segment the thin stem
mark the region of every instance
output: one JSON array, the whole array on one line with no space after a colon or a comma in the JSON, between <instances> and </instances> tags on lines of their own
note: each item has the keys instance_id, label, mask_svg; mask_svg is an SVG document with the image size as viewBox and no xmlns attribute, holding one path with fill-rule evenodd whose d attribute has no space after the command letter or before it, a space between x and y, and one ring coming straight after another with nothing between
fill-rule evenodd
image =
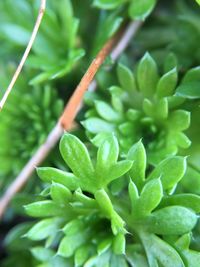
<instances>
[{"instance_id":1,"label":"thin stem","mask_svg":"<svg viewBox=\"0 0 200 267\"><path fill-rule=\"evenodd\" d=\"M85 92L87 90L95 75L98 70L103 63L108 54L110 53L113 46L116 42L118 36L116 35L108 41L100 51L90 65L88 69L82 78L79 84L75 90L66 107L60 119L61 125L62 125L64 129L69 129L71 124L76 116L77 113Z\"/></svg>"},{"instance_id":2,"label":"thin stem","mask_svg":"<svg viewBox=\"0 0 200 267\"><path fill-rule=\"evenodd\" d=\"M46 0L41 0L41 3L38 15L33 31L30 39L25 51L21 60L12 78L10 83L3 96L3 97L0 102L0 112L2 109L6 102L8 97L12 90L14 85L15 84L20 73L33 45L35 39L39 28L43 17L46 6Z\"/></svg>"}]
</instances>

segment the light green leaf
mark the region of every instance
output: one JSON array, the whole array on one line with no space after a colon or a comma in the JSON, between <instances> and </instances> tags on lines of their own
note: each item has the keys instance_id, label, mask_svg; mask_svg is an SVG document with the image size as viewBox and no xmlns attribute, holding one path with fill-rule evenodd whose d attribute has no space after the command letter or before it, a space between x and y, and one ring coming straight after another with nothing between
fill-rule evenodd
<instances>
[{"instance_id":1,"label":"light green leaf","mask_svg":"<svg viewBox=\"0 0 200 267\"><path fill-rule=\"evenodd\" d=\"M52 200L57 203L57 204L62 206L66 206L66 203L67 205L70 199L71 199L72 195L71 191L69 189L62 185L57 183L53 183L51 187L50 193L51 195Z\"/></svg>"},{"instance_id":2,"label":"light green leaf","mask_svg":"<svg viewBox=\"0 0 200 267\"><path fill-rule=\"evenodd\" d=\"M58 250L57 255L61 256L65 258L69 258L70 257L75 253L76 249L86 242L87 242L87 238L88 238L85 232L79 232L79 233L74 235L66 236L61 240Z\"/></svg>"},{"instance_id":3,"label":"light green leaf","mask_svg":"<svg viewBox=\"0 0 200 267\"><path fill-rule=\"evenodd\" d=\"M193 194L189 194L183 193L185 194L178 194L164 197L162 200L162 202L160 204L161 207L165 206L176 205L182 206L191 209L197 213L200 213L200 196Z\"/></svg>"},{"instance_id":4,"label":"light green leaf","mask_svg":"<svg viewBox=\"0 0 200 267\"><path fill-rule=\"evenodd\" d=\"M137 82L140 90L144 95L145 97L149 97L153 95L156 89L158 80L158 75L157 66L154 60L150 55L149 53L146 53L143 57L139 63L137 71ZM140 2L136 1L141 4L141 0Z\"/></svg>"},{"instance_id":5,"label":"light green leaf","mask_svg":"<svg viewBox=\"0 0 200 267\"><path fill-rule=\"evenodd\" d=\"M120 121L121 117L120 114L115 111L111 106L106 103L102 101L95 101L95 106L98 113L102 118L108 121L115 122L116 122Z\"/></svg>"},{"instance_id":6,"label":"light green leaf","mask_svg":"<svg viewBox=\"0 0 200 267\"><path fill-rule=\"evenodd\" d=\"M139 189L140 189L145 179L146 161L146 152L141 140L140 141L132 146L128 153L127 158L128 159L133 161L133 164L129 172L130 176L132 180L136 185Z\"/></svg>"},{"instance_id":7,"label":"light green leaf","mask_svg":"<svg viewBox=\"0 0 200 267\"><path fill-rule=\"evenodd\" d=\"M105 239L99 244L97 249L98 253L98 255L100 255L106 252L110 247L112 243L112 239L110 238L106 238L108 239Z\"/></svg>"},{"instance_id":8,"label":"light green leaf","mask_svg":"<svg viewBox=\"0 0 200 267\"><path fill-rule=\"evenodd\" d=\"M85 226L82 220L76 219L75 219L71 221L64 226L62 230L67 236L75 235L79 232L83 230L84 230Z\"/></svg>"},{"instance_id":9,"label":"light green leaf","mask_svg":"<svg viewBox=\"0 0 200 267\"><path fill-rule=\"evenodd\" d=\"M70 134L64 134L60 142L60 148L61 154L63 158L67 164L76 176L80 178L80 183L82 188L88 190L93 190L93 186L92 182L94 179L94 169L87 149L83 143L76 137Z\"/></svg>"},{"instance_id":10,"label":"light green leaf","mask_svg":"<svg viewBox=\"0 0 200 267\"><path fill-rule=\"evenodd\" d=\"M40 178L45 182L51 183L53 182L61 184L65 186L71 190L74 190L78 188L79 186L79 181L77 177L72 173L66 172L55 168L49 167L40 167L42 168L37 168L37 173Z\"/></svg>"},{"instance_id":11,"label":"light green leaf","mask_svg":"<svg viewBox=\"0 0 200 267\"><path fill-rule=\"evenodd\" d=\"M138 190L135 184L131 181L129 183L128 192L129 190L129 195L131 203L131 209L132 213L133 213L137 202L139 198L139 195Z\"/></svg>"},{"instance_id":12,"label":"light green leaf","mask_svg":"<svg viewBox=\"0 0 200 267\"><path fill-rule=\"evenodd\" d=\"M171 246L163 240L156 236L152 234L148 234L144 233L142 234L141 235L142 239L146 252L148 258L149 266L158 266L157 264L157 260L162 263L162 266L165 267L173 266L174 267L185 267L185 266L180 256L176 250Z\"/></svg>"},{"instance_id":13,"label":"light green leaf","mask_svg":"<svg viewBox=\"0 0 200 267\"><path fill-rule=\"evenodd\" d=\"M85 263L88 258L90 254L90 251L88 246L84 245L84 246L78 248L75 253L74 258L75 263L75 267L83 266L84 262Z\"/></svg>"},{"instance_id":14,"label":"light green leaf","mask_svg":"<svg viewBox=\"0 0 200 267\"><path fill-rule=\"evenodd\" d=\"M134 161L128 160L123 160L118 162L112 166L110 168L108 172L108 180L109 182L112 181L117 178L122 176L129 171L132 166L133 162Z\"/></svg>"},{"instance_id":15,"label":"light green leaf","mask_svg":"<svg viewBox=\"0 0 200 267\"><path fill-rule=\"evenodd\" d=\"M37 247L31 248L31 252L33 256L37 259L42 262L46 262L50 260L55 254L53 250L47 248L41 247L43 246L39 246Z\"/></svg>"},{"instance_id":16,"label":"light green leaf","mask_svg":"<svg viewBox=\"0 0 200 267\"><path fill-rule=\"evenodd\" d=\"M133 72L128 68L124 65L120 63L119 65L118 63L117 72L118 78L121 86L124 90L129 92L132 91L136 90L136 86Z\"/></svg>"},{"instance_id":17,"label":"light green leaf","mask_svg":"<svg viewBox=\"0 0 200 267\"><path fill-rule=\"evenodd\" d=\"M124 3L124 0L94 0L94 1L93 5L99 8L104 9L113 9L118 7Z\"/></svg>"},{"instance_id":18,"label":"light green leaf","mask_svg":"<svg viewBox=\"0 0 200 267\"><path fill-rule=\"evenodd\" d=\"M195 82L191 81L193 82L186 82L177 87L176 91L176 95L179 96L189 99L199 99L200 97L200 81L193 81Z\"/></svg>"},{"instance_id":19,"label":"light green leaf","mask_svg":"<svg viewBox=\"0 0 200 267\"><path fill-rule=\"evenodd\" d=\"M142 190L140 197L135 205L135 212L137 213L136 216L142 216L140 217L147 216L157 207L161 200L163 195L162 186L160 179L155 179L151 181L147 182ZM133 214L134 212L134 206L133 208Z\"/></svg>"},{"instance_id":20,"label":"light green leaf","mask_svg":"<svg viewBox=\"0 0 200 267\"><path fill-rule=\"evenodd\" d=\"M82 122L82 125L90 132L94 134L97 134L103 132L113 132L114 130L114 126L110 123L107 122L103 120L98 118L92 117L93 118L88 118L88 119Z\"/></svg>"},{"instance_id":21,"label":"light green leaf","mask_svg":"<svg viewBox=\"0 0 200 267\"><path fill-rule=\"evenodd\" d=\"M148 230L154 233L164 235L181 235L189 232L193 229L197 222L198 217L197 216L193 211L184 207L178 206L169 206L156 211L152 213L153 214L149 216L148 220Z\"/></svg>"},{"instance_id":22,"label":"light green leaf","mask_svg":"<svg viewBox=\"0 0 200 267\"><path fill-rule=\"evenodd\" d=\"M123 254L125 254L126 240L124 234L120 233L119 233L114 237L113 244L113 249L114 253L118 255Z\"/></svg>"},{"instance_id":23,"label":"light green leaf","mask_svg":"<svg viewBox=\"0 0 200 267\"><path fill-rule=\"evenodd\" d=\"M55 218L49 218L47 219L41 220L41 221L37 223L27 232L26 237L30 238L29 239L37 241L45 239L50 236L58 230L59 223L59 219Z\"/></svg>"},{"instance_id":24,"label":"light green leaf","mask_svg":"<svg viewBox=\"0 0 200 267\"><path fill-rule=\"evenodd\" d=\"M153 10L156 3L156 0L139 0L141 1L136 0L132 0L131 3L129 10L129 14L132 19L144 20L152 11Z\"/></svg>"},{"instance_id":25,"label":"light green leaf","mask_svg":"<svg viewBox=\"0 0 200 267\"><path fill-rule=\"evenodd\" d=\"M109 167L116 163L118 158L119 152L119 146L117 138L113 135L111 135L105 139L104 142L102 142L98 150L97 155L97 161L96 168L97 172L99 172L109 169Z\"/></svg>"},{"instance_id":26,"label":"light green leaf","mask_svg":"<svg viewBox=\"0 0 200 267\"><path fill-rule=\"evenodd\" d=\"M44 201L40 201L27 205L24 207L26 212L29 216L35 217L39 217L56 216L61 215L63 211L62 210L61 208L52 201L50 200L46 200Z\"/></svg>"},{"instance_id":27,"label":"light green leaf","mask_svg":"<svg viewBox=\"0 0 200 267\"><path fill-rule=\"evenodd\" d=\"M162 76L159 81L157 87L157 93L158 97L164 97L168 96L173 95L177 82L178 77L177 74L177 70L178 69L174 68L167 73Z\"/></svg>"},{"instance_id":28,"label":"light green leaf","mask_svg":"<svg viewBox=\"0 0 200 267\"><path fill-rule=\"evenodd\" d=\"M161 182L164 190L169 190L175 186L182 178L185 173L186 169L186 158L177 156L173 156L175 157L170 157L160 162L156 167L151 173L148 178L148 180L150 180L155 179L160 177L161 178Z\"/></svg>"},{"instance_id":29,"label":"light green leaf","mask_svg":"<svg viewBox=\"0 0 200 267\"><path fill-rule=\"evenodd\" d=\"M173 125L176 131L182 131L187 129L190 125L190 112L183 110L177 110L173 112L172 112L169 118L170 124Z\"/></svg>"}]
</instances>

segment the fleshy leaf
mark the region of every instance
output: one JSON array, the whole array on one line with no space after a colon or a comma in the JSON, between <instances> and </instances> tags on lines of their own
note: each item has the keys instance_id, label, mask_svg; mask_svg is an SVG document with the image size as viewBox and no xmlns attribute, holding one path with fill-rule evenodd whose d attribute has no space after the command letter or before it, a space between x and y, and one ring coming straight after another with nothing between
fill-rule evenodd
<instances>
[{"instance_id":1,"label":"fleshy leaf","mask_svg":"<svg viewBox=\"0 0 200 267\"><path fill-rule=\"evenodd\" d=\"M142 0L138 1L136 0L132 0L131 3L129 10L129 14L132 19L137 19L144 20L152 11L156 3L156 0Z\"/></svg>"},{"instance_id":2,"label":"fleshy leaf","mask_svg":"<svg viewBox=\"0 0 200 267\"><path fill-rule=\"evenodd\" d=\"M62 212L61 208L52 201L50 200L47 200L43 201L39 201L25 206L25 210L28 215L34 217L44 217L53 216L57 216L62 214Z\"/></svg>"},{"instance_id":3,"label":"fleshy leaf","mask_svg":"<svg viewBox=\"0 0 200 267\"><path fill-rule=\"evenodd\" d=\"M133 161L133 164L129 172L131 178L138 188L142 188L141 187L145 179L146 161L146 154L145 149L141 141L141 139L139 142L132 146L133 147L129 150L127 158L128 159Z\"/></svg>"},{"instance_id":4,"label":"fleshy leaf","mask_svg":"<svg viewBox=\"0 0 200 267\"><path fill-rule=\"evenodd\" d=\"M189 232L193 229L197 222L197 215L192 211L191 210L184 207L178 206L170 206L156 211L152 213L147 220L148 220L148 230L154 233L164 235L181 235Z\"/></svg>"},{"instance_id":5,"label":"fleshy leaf","mask_svg":"<svg viewBox=\"0 0 200 267\"><path fill-rule=\"evenodd\" d=\"M159 81L157 87L157 93L158 97L164 97L172 95L175 89L177 82L177 70L178 69L174 68L167 73L162 76Z\"/></svg>"},{"instance_id":6,"label":"fleshy leaf","mask_svg":"<svg viewBox=\"0 0 200 267\"><path fill-rule=\"evenodd\" d=\"M186 158L185 158L177 156L173 157L170 157L160 162L156 167L151 173L148 178L148 180L155 179L160 177L161 178L161 182L164 190L169 190L175 186L182 178L185 173L186 169Z\"/></svg>"},{"instance_id":7,"label":"fleshy leaf","mask_svg":"<svg viewBox=\"0 0 200 267\"><path fill-rule=\"evenodd\" d=\"M139 86L140 91L144 94L144 96L148 97L153 95L156 89L157 84L158 80L158 75L157 66L154 60L150 55L149 53L146 53L143 57L139 63L137 71L137 82ZM136 1L133 2L141 3L141 0L140 2Z\"/></svg>"},{"instance_id":8,"label":"fleshy leaf","mask_svg":"<svg viewBox=\"0 0 200 267\"><path fill-rule=\"evenodd\" d=\"M150 181L146 184L142 190L140 197L136 203L135 204L136 214L137 212L136 216L142 216L140 217L147 216L157 207L160 202L163 195L162 189L162 185L160 179L155 179L151 181ZM133 214L134 212L134 206L133 208Z\"/></svg>"},{"instance_id":9,"label":"fleshy leaf","mask_svg":"<svg viewBox=\"0 0 200 267\"><path fill-rule=\"evenodd\" d=\"M130 69L126 67L126 66L122 64L118 64L117 71L118 78L120 83L122 87L125 91L131 91L133 92L136 88L136 86L134 76Z\"/></svg>"},{"instance_id":10,"label":"fleshy leaf","mask_svg":"<svg viewBox=\"0 0 200 267\"><path fill-rule=\"evenodd\" d=\"M37 168L37 173L40 178L45 182L51 183L53 182L61 184L65 186L71 190L74 190L78 188L79 186L79 181L76 176L72 173L66 172L55 168L49 167L40 167L42 168Z\"/></svg>"}]
</instances>

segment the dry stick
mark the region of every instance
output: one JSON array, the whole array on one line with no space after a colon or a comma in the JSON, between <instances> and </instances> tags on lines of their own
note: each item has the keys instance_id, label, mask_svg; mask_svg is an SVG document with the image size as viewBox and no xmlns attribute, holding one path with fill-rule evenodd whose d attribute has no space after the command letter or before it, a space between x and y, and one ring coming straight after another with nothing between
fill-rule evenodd
<instances>
[{"instance_id":1,"label":"dry stick","mask_svg":"<svg viewBox=\"0 0 200 267\"><path fill-rule=\"evenodd\" d=\"M33 45L35 39L39 28L43 17L46 6L46 0L41 0L41 3L37 19L31 36L28 44L21 60L15 72L9 85L0 102L0 112L3 108L4 104L5 104L8 97L11 92L14 85L15 84L20 73Z\"/></svg>"},{"instance_id":2,"label":"dry stick","mask_svg":"<svg viewBox=\"0 0 200 267\"><path fill-rule=\"evenodd\" d=\"M105 58L114 43L115 38L111 38L99 53L96 58L92 63L72 96L61 117L57 124L52 130L48 136L45 142L37 151L27 164L25 166L21 172L16 178L6 191L2 198L0 200L0 218L2 217L6 209L10 202L17 192L19 192L28 180L31 175L34 171L36 166L38 166L44 160L51 150L56 144L62 135L64 130L69 130L81 104L82 98L84 93L87 89L95 74ZM125 31L121 38L119 42L120 43L120 48L118 44L113 51L115 57L111 52L111 57L116 59L116 55L120 55L125 49L132 38L136 33L139 27L140 23L136 22L132 22ZM93 87L95 88L96 84L92 82ZM103 57L102 59L98 59L98 56ZM84 88L80 87L81 84ZM90 72L88 75L88 71Z\"/></svg>"}]
</instances>

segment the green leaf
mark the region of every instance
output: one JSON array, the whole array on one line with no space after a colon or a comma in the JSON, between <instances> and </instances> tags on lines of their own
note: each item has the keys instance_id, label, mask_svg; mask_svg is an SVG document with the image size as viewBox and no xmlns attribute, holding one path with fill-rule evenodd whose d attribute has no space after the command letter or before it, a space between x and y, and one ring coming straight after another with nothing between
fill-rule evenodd
<instances>
[{"instance_id":1,"label":"green leaf","mask_svg":"<svg viewBox=\"0 0 200 267\"><path fill-rule=\"evenodd\" d=\"M173 125L176 131L179 130L177 131L182 131L187 129L188 127L189 129L190 123L190 112L183 110L177 110L171 113L169 118L170 124L171 125Z\"/></svg>"},{"instance_id":2,"label":"green leaf","mask_svg":"<svg viewBox=\"0 0 200 267\"><path fill-rule=\"evenodd\" d=\"M86 242L87 242L87 238L88 238L85 232L80 232L74 235L66 236L61 240L58 250L57 255L61 256L65 258L71 257L75 252L78 247L79 247Z\"/></svg>"},{"instance_id":3,"label":"green leaf","mask_svg":"<svg viewBox=\"0 0 200 267\"><path fill-rule=\"evenodd\" d=\"M162 76L159 81L157 87L157 93L158 97L164 97L168 96L173 95L177 82L178 77L177 74L177 70L178 69L174 68L167 73Z\"/></svg>"},{"instance_id":4,"label":"green leaf","mask_svg":"<svg viewBox=\"0 0 200 267\"><path fill-rule=\"evenodd\" d=\"M98 253L98 255L100 255L106 252L110 247L112 243L112 239L110 238L106 238L108 239L105 239L99 244L97 249Z\"/></svg>"},{"instance_id":5,"label":"green leaf","mask_svg":"<svg viewBox=\"0 0 200 267\"><path fill-rule=\"evenodd\" d=\"M124 234L120 233L119 233L114 237L113 244L113 249L114 253L118 255L123 254L125 254L126 240Z\"/></svg>"},{"instance_id":6,"label":"green leaf","mask_svg":"<svg viewBox=\"0 0 200 267\"><path fill-rule=\"evenodd\" d=\"M179 96L189 99L199 99L200 97L200 81L196 81L192 82L187 82L186 84L186 82L177 87L176 91L176 95Z\"/></svg>"},{"instance_id":7,"label":"green leaf","mask_svg":"<svg viewBox=\"0 0 200 267\"><path fill-rule=\"evenodd\" d=\"M151 13L156 3L156 0L142 0L138 1L136 0L132 0L129 9L129 14L132 19L136 19L143 20Z\"/></svg>"},{"instance_id":8,"label":"green leaf","mask_svg":"<svg viewBox=\"0 0 200 267\"><path fill-rule=\"evenodd\" d=\"M196 0L196 1L200 6L200 0Z\"/></svg>"},{"instance_id":9,"label":"green leaf","mask_svg":"<svg viewBox=\"0 0 200 267\"><path fill-rule=\"evenodd\" d=\"M153 95L156 89L157 84L158 80L158 75L157 66L154 60L150 55L149 53L146 53L143 57L139 63L137 71L137 82L140 90L144 95L145 97L149 97ZM137 3L141 3L141 0L140 2Z\"/></svg>"},{"instance_id":10,"label":"green leaf","mask_svg":"<svg viewBox=\"0 0 200 267\"><path fill-rule=\"evenodd\" d=\"M83 266L83 265L86 261L88 258L90 254L89 247L85 245L83 246L78 248L75 253L74 258L75 263L75 267L82 266Z\"/></svg>"},{"instance_id":11,"label":"green leaf","mask_svg":"<svg viewBox=\"0 0 200 267\"><path fill-rule=\"evenodd\" d=\"M190 146L192 142L191 141L184 133L180 132L179 132L177 133L176 133L174 137L175 137L176 142L178 146L185 149L189 147Z\"/></svg>"},{"instance_id":12,"label":"green leaf","mask_svg":"<svg viewBox=\"0 0 200 267\"><path fill-rule=\"evenodd\" d=\"M106 179L110 182L117 178L122 176L129 171L132 166L133 162L134 161L128 160L123 160L118 162L112 166L110 168L108 172L108 179Z\"/></svg>"},{"instance_id":13,"label":"green leaf","mask_svg":"<svg viewBox=\"0 0 200 267\"><path fill-rule=\"evenodd\" d=\"M123 104L121 100L122 94L123 96L123 91L120 87L116 86L112 86L109 89L110 94L111 92L111 99L112 105L116 111L121 112L119 113L123 113L124 109Z\"/></svg>"},{"instance_id":14,"label":"green leaf","mask_svg":"<svg viewBox=\"0 0 200 267\"><path fill-rule=\"evenodd\" d=\"M128 261L131 267L136 267L134 266L141 267L149 267L146 256L142 247L140 244L134 244L132 245L127 245L126 254L127 261Z\"/></svg>"},{"instance_id":15,"label":"green leaf","mask_svg":"<svg viewBox=\"0 0 200 267\"><path fill-rule=\"evenodd\" d=\"M113 135L111 135L105 139L104 142L102 142L98 150L97 155L97 159L96 168L97 172L100 172L109 169L109 167L116 163L118 158L119 152L119 146L117 138Z\"/></svg>"},{"instance_id":16,"label":"green leaf","mask_svg":"<svg viewBox=\"0 0 200 267\"><path fill-rule=\"evenodd\" d=\"M117 69L117 73L120 84L122 88L126 91L130 92L134 92L135 89L136 91L136 86L135 82L134 75L129 68L122 64L118 64Z\"/></svg>"},{"instance_id":17,"label":"green leaf","mask_svg":"<svg viewBox=\"0 0 200 267\"><path fill-rule=\"evenodd\" d=\"M148 259L149 265L147 266L153 266L157 267L158 266L157 261L161 263L163 267L167 267L171 266L176 267L185 267L185 266L180 256L174 248L158 237L152 234L141 233L143 234L139 235L142 237L143 244L145 248Z\"/></svg>"},{"instance_id":18,"label":"green leaf","mask_svg":"<svg viewBox=\"0 0 200 267\"><path fill-rule=\"evenodd\" d=\"M65 186L71 190L76 190L79 186L79 181L77 177L74 174L60 170L55 168L49 167L40 167L42 168L37 168L37 173L40 178L45 182L51 183L53 182L61 184Z\"/></svg>"},{"instance_id":19,"label":"green leaf","mask_svg":"<svg viewBox=\"0 0 200 267\"><path fill-rule=\"evenodd\" d=\"M157 207L161 200L163 195L162 186L160 179L155 179L151 181L147 182L142 190L140 197L135 205L135 212L137 213L136 216L141 216L141 217L150 215L151 212ZM134 206L133 208L133 214L134 212Z\"/></svg>"},{"instance_id":20,"label":"green leaf","mask_svg":"<svg viewBox=\"0 0 200 267\"><path fill-rule=\"evenodd\" d=\"M163 98L159 100L156 106L156 115L158 119L162 120L167 118L168 116L168 102L167 98Z\"/></svg>"},{"instance_id":21,"label":"green leaf","mask_svg":"<svg viewBox=\"0 0 200 267\"><path fill-rule=\"evenodd\" d=\"M148 230L154 233L164 235L181 235L189 232L193 229L197 222L197 215L192 211L191 210L184 207L178 206L169 206L154 212L149 216L148 221Z\"/></svg>"},{"instance_id":22,"label":"green leaf","mask_svg":"<svg viewBox=\"0 0 200 267\"><path fill-rule=\"evenodd\" d=\"M139 197L138 190L135 184L131 181L129 183L128 192L129 190L129 195L131 203L131 211L133 214L136 204L137 200L138 202Z\"/></svg>"},{"instance_id":23,"label":"green leaf","mask_svg":"<svg viewBox=\"0 0 200 267\"><path fill-rule=\"evenodd\" d=\"M188 70L184 77L182 81L182 84L192 82L200 81L200 68L199 66Z\"/></svg>"},{"instance_id":24,"label":"green leaf","mask_svg":"<svg viewBox=\"0 0 200 267\"><path fill-rule=\"evenodd\" d=\"M114 211L112 203L109 197L105 191L106 190L100 189L102 190L98 190L95 194L95 199L96 199L98 204L102 210L102 211L105 215L106 216L109 218L111 218L112 214Z\"/></svg>"},{"instance_id":25,"label":"green leaf","mask_svg":"<svg viewBox=\"0 0 200 267\"><path fill-rule=\"evenodd\" d=\"M94 181L94 169L87 149L83 143L76 137L70 134L64 134L60 142L60 148L61 154L63 158L67 164L76 176L80 178L80 183L82 188L88 190L93 190L93 186L92 181Z\"/></svg>"},{"instance_id":26,"label":"green leaf","mask_svg":"<svg viewBox=\"0 0 200 267\"><path fill-rule=\"evenodd\" d=\"M113 9L118 7L124 3L124 0L94 0L93 5L99 8L104 9Z\"/></svg>"},{"instance_id":27,"label":"green leaf","mask_svg":"<svg viewBox=\"0 0 200 267\"><path fill-rule=\"evenodd\" d=\"M76 219L75 219L71 221L64 226L62 230L67 236L75 235L79 232L83 230L84 230L85 226L82 220Z\"/></svg>"},{"instance_id":28,"label":"green leaf","mask_svg":"<svg viewBox=\"0 0 200 267\"><path fill-rule=\"evenodd\" d=\"M114 234L115 235L120 232L125 233L124 225L125 223L120 216L116 213L114 209L111 201L108 195L105 191L105 190L102 189L95 192L95 199L96 199L99 206L106 218L112 219L111 220L111 224L112 230Z\"/></svg>"},{"instance_id":29,"label":"green leaf","mask_svg":"<svg viewBox=\"0 0 200 267\"><path fill-rule=\"evenodd\" d=\"M89 118L86 120L82 122L82 125L90 132L94 134L97 134L103 132L113 132L114 130L114 126L110 123L98 118L92 117L94 118Z\"/></svg>"},{"instance_id":30,"label":"green leaf","mask_svg":"<svg viewBox=\"0 0 200 267\"><path fill-rule=\"evenodd\" d=\"M53 183L51 187L50 193L51 195L52 200L57 203L57 204L62 206L66 206L67 203L68 205L69 200L72 198L72 194L70 190L64 186L60 184L56 183Z\"/></svg>"},{"instance_id":31,"label":"green leaf","mask_svg":"<svg viewBox=\"0 0 200 267\"><path fill-rule=\"evenodd\" d=\"M140 139L140 141L132 146L128 153L127 158L128 159L133 161L133 164L129 172L130 176L132 180L140 190L141 187L145 179L146 161L146 151Z\"/></svg>"},{"instance_id":32,"label":"green leaf","mask_svg":"<svg viewBox=\"0 0 200 267\"><path fill-rule=\"evenodd\" d=\"M36 217L41 217L54 216L58 216L62 214L62 212L61 208L52 201L50 200L46 200L44 201L40 201L27 205L24 207L26 212L29 216Z\"/></svg>"},{"instance_id":33,"label":"green leaf","mask_svg":"<svg viewBox=\"0 0 200 267\"><path fill-rule=\"evenodd\" d=\"M120 121L121 117L120 114L115 111L111 106L106 103L102 101L95 101L95 106L98 113L102 118L108 121L115 122L116 122Z\"/></svg>"},{"instance_id":34,"label":"green leaf","mask_svg":"<svg viewBox=\"0 0 200 267\"><path fill-rule=\"evenodd\" d=\"M160 177L161 178L161 182L164 190L169 190L173 188L182 178L185 173L186 169L186 158L181 157L177 156L173 156L175 157L170 157L160 162L156 167L151 173L148 178L148 180L150 180L155 179Z\"/></svg>"},{"instance_id":35,"label":"green leaf","mask_svg":"<svg viewBox=\"0 0 200 267\"><path fill-rule=\"evenodd\" d=\"M51 259L55 254L53 250L47 248L41 247L43 246L39 246L37 247L31 248L31 252L34 257L38 260L42 262L46 262L50 260L48 259Z\"/></svg>"},{"instance_id":36,"label":"green leaf","mask_svg":"<svg viewBox=\"0 0 200 267\"><path fill-rule=\"evenodd\" d=\"M161 207L165 206L176 205L183 206L188 208L191 209L197 213L200 213L200 196L192 194L188 194L184 193L185 194L178 194L170 196L167 196L163 198L161 203L160 204Z\"/></svg>"},{"instance_id":37,"label":"green leaf","mask_svg":"<svg viewBox=\"0 0 200 267\"><path fill-rule=\"evenodd\" d=\"M41 220L41 221L37 223L27 232L26 237L30 238L29 239L37 241L45 239L50 236L58 230L59 222L60 220L56 218L49 218L47 219Z\"/></svg>"},{"instance_id":38,"label":"green leaf","mask_svg":"<svg viewBox=\"0 0 200 267\"><path fill-rule=\"evenodd\" d=\"M155 108L151 101L149 99L145 98L143 101L143 109L146 115L152 117L154 116L154 110Z\"/></svg>"},{"instance_id":39,"label":"green leaf","mask_svg":"<svg viewBox=\"0 0 200 267\"><path fill-rule=\"evenodd\" d=\"M166 57L164 63L164 71L167 72L168 72L177 67L178 63L177 57L174 53L170 52Z\"/></svg>"},{"instance_id":40,"label":"green leaf","mask_svg":"<svg viewBox=\"0 0 200 267\"><path fill-rule=\"evenodd\" d=\"M188 266L193 267L199 266L198 265L200 261L200 252L189 249L189 247L191 239L190 234L185 234L176 241L175 246L180 253L184 258Z\"/></svg>"},{"instance_id":41,"label":"green leaf","mask_svg":"<svg viewBox=\"0 0 200 267\"><path fill-rule=\"evenodd\" d=\"M200 175L199 171L198 171L193 168L188 166L188 167L184 176L182 180L181 181L181 186L182 186L184 191L190 193L198 194L199 196L200 190Z\"/></svg>"}]
</instances>

